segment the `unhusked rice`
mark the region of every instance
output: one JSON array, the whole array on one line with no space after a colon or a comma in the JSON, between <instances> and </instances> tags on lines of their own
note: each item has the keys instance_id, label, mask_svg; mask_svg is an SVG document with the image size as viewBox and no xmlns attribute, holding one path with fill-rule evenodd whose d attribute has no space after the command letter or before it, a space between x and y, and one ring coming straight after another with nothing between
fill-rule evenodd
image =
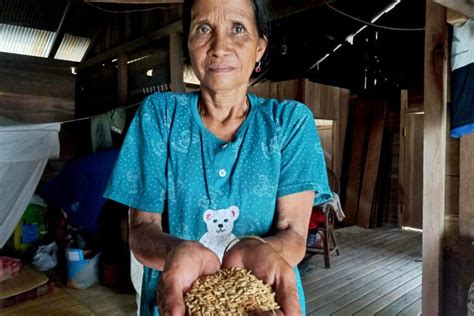
<instances>
[{"instance_id":1,"label":"unhusked rice","mask_svg":"<svg viewBox=\"0 0 474 316\"><path fill-rule=\"evenodd\" d=\"M191 288L185 295L185 302L188 310L188 314L194 316L202 316L207 315L211 316L224 315L246 315L253 312L273 311L280 308L275 301L275 295L270 286L265 284L246 269L233 268L231 269L221 269L216 274L204 277L196 280Z\"/></svg>"}]
</instances>

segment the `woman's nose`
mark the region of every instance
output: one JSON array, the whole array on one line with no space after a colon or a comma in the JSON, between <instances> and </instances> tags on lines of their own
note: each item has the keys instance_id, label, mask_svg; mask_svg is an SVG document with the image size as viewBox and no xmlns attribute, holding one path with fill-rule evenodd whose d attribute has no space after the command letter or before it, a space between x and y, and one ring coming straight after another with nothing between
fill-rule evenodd
<instances>
[{"instance_id":1,"label":"woman's nose","mask_svg":"<svg viewBox=\"0 0 474 316\"><path fill-rule=\"evenodd\" d=\"M227 54L229 50L229 46L230 40L228 37L228 35L223 32L215 32L211 43L211 49L210 51L213 56L217 57L221 57Z\"/></svg>"}]
</instances>

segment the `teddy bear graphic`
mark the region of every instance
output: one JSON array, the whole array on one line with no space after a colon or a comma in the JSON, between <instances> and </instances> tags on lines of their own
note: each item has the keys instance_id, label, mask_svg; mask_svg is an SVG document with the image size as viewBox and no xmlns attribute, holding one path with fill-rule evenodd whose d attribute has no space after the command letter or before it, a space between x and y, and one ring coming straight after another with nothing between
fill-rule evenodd
<instances>
[{"instance_id":1,"label":"teddy bear graphic","mask_svg":"<svg viewBox=\"0 0 474 316\"><path fill-rule=\"evenodd\" d=\"M211 210L211 209L206 210L203 215L203 219L207 226L207 231L199 240L203 245L214 251L221 261L226 247L232 240L236 238L232 232L235 222L239 216L239 208L236 206L231 206L226 209Z\"/></svg>"}]
</instances>

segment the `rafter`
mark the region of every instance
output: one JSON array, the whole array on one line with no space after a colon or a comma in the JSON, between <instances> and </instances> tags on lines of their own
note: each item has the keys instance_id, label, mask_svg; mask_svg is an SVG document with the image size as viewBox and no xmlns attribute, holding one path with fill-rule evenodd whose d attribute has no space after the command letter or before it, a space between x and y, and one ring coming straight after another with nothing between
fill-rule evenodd
<instances>
[{"instance_id":1,"label":"rafter","mask_svg":"<svg viewBox=\"0 0 474 316\"><path fill-rule=\"evenodd\" d=\"M57 29L53 38L53 44L49 53L48 59L54 59L55 56L58 50L63 39L65 33L64 24L65 20L71 6L72 0L68 0L64 9L63 14L59 23Z\"/></svg>"}]
</instances>

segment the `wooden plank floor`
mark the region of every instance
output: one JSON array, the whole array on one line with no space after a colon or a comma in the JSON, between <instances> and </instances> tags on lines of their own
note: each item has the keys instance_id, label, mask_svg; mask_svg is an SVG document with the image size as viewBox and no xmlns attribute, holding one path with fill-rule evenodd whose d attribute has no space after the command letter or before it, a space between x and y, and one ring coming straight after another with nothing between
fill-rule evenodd
<instances>
[{"instance_id":1,"label":"wooden plank floor","mask_svg":"<svg viewBox=\"0 0 474 316\"><path fill-rule=\"evenodd\" d=\"M305 291L307 314L320 316L329 315L370 315L385 316L398 315L417 316L421 311L421 233L403 231L395 228L383 228L367 230L354 226L336 230L336 234L342 254L331 258L331 269L324 268L323 255L314 255L304 260L299 266ZM94 315L136 315L135 294L122 294L109 288L97 284L85 290L62 289L81 303L87 306Z\"/></svg>"},{"instance_id":2,"label":"wooden plank floor","mask_svg":"<svg viewBox=\"0 0 474 316\"><path fill-rule=\"evenodd\" d=\"M331 269L325 269L323 255L314 255L305 259L299 266L305 292L307 315L337 315L341 316L350 315L406 315L415 316L421 314L421 251L422 233L406 231L396 228L382 228L367 230L354 226L336 230L336 236L340 247L341 255L331 257Z\"/></svg>"},{"instance_id":3,"label":"wooden plank floor","mask_svg":"<svg viewBox=\"0 0 474 316\"><path fill-rule=\"evenodd\" d=\"M82 290L78 290L67 288L62 288L68 293L74 297L78 301L87 306L93 313L93 315L102 316L114 315L115 316L130 316L137 315L137 311L136 298L135 294L126 294L120 293L113 289L103 286L97 284Z\"/></svg>"}]
</instances>

